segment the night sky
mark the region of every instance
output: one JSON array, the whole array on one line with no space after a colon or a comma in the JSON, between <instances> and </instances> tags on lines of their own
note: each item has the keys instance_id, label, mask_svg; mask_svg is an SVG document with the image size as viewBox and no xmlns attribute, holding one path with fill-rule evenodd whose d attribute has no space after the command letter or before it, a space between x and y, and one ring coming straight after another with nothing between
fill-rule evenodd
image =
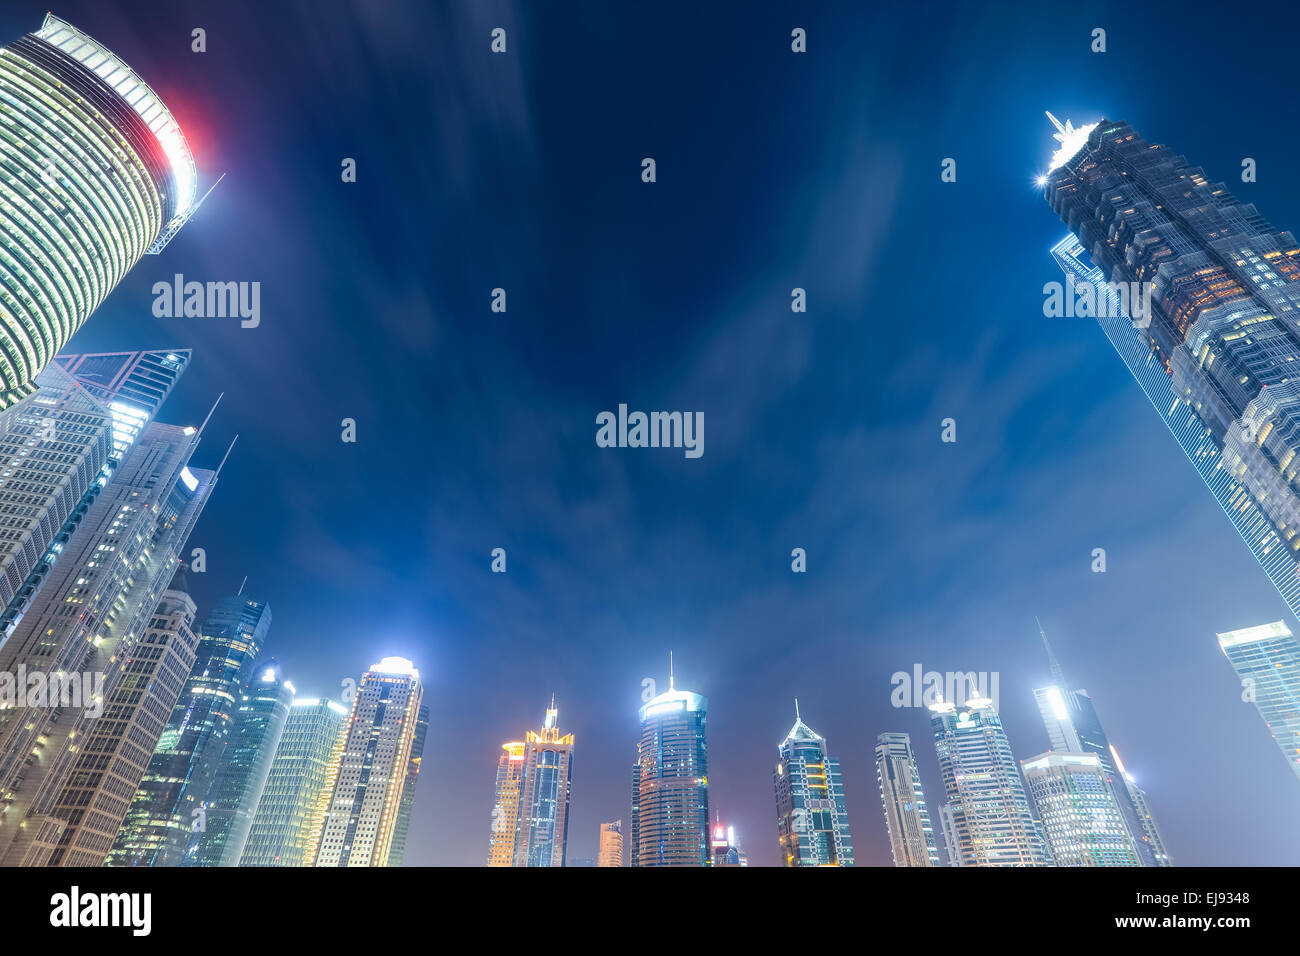
<instances>
[{"instance_id":1,"label":"night sky","mask_svg":"<svg viewBox=\"0 0 1300 956\"><path fill-rule=\"evenodd\" d=\"M71 352L192 347L195 359L159 418L191 424L225 391L195 464L213 466L236 433L240 439L189 545L207 549L207 573L190 576L202 617L248 575L247 594L270 602L275 617L267 647L304 695L331 695L381 656L406 655L420 667L432 716L407 863L480 866L486 858L498 746L539 724L552 693L577 740L568 857L595 857L599 822L626 818L643 677L665 686L671 648L679 686L709 697L710 801L758 864L777 864L772 770L795 705L841 759L859 865L891 862L872 765L877 733L911 733L933 811L943 802L926 711L890 707L890 674L913 669L999 671L1002 715L1018 759L1048 749L1030 690L1048 676L1033 617L1041 617L1071 682L1091 692L1110 738L1144 788L1177 864L1296 864L1300 847L1300 788L1218 647L1214 632L1288 618L1286 608L1092 319L1043 318L1043 283L1062 279L1047 250L1066 232L1033 184L1055 145L1043 109L1081 125L1106 116L1182 153L1282 227L1300 228L1296 128L1282 70L1293 59L1294 30L1232 35L1221 4L1095 4L1089 10L953 5L496 3L481 2L120 3L80 0L53 9L127 60L174 110L196 154L203 188L224 171L227 178L161 257L142 260L70 344ZM704 411L706 453L596 447L595 415L618 407ZM262 320L153 318L151 285L177 272L194 281L261 281ZM38 27L51 0L9 0L0 16L4 43ZM506 28L508 53L489 52L492 28ZM1108 53L1089 52L1092 28L1106 28ZM1239 182L1245 156L1258 160L1258 183ZM790 52L792 28L807 29L808 53ZM507 549L508 573L489 572L494 547ZM790 312L793 287L807 289L808 313ZM791 573L793 547L807 549L808 573ZM1089 571L1094 547L1107 549L1107 574ZM939 441L943 418L957 419L957 443ZM207 30L207 53L190 52L192 28ZM357 159L358 182L341 182L342 158ZM940 182L943 158L957 159L957 183ZM642 158L657 159L657 183L641 182ZM494 287L507 289L508 312L489 310ZM357 420L358 442L340 441L342 418Z\"/></svg>"}]
</instances>

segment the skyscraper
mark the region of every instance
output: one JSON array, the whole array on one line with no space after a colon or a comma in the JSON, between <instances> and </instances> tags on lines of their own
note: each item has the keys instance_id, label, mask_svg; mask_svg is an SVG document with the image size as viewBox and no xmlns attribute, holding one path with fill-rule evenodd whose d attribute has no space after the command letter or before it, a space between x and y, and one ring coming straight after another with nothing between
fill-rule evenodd
<instances>
[{"instance_id":1,"label":"skyscraper","mask_svg":"<svg viewBox=\"0 0 1300 956\"><path fill-rule=\"evenodd\" d=\"M1105 120L1077 129L1054 119L1060 146L1041 180L1045 197L1072 231L1051 251L1067 277L1062 301L1077 302L1092 314L1295 615L1300 613L1300 576L1297 572L1300 532L1300 380L1292 381L1293 362L1300 358L1300 245L1291 233L1275 229L1252 205L1239 203L1225 187L1163 146L1144 141L1125 123Z\"/></svg>"},{"instance_id":2,"label":"skyscraper","mask_svg":"<svg viewBox=\"0 0 1300 956\"><path fill-rule=\"evenodd\" d=\"M313 849L313 836L318 841L324 814L321 795L329 779L331 759L343 745L342 724L349 710L333 700L296 697L291 705L240 861L241 866L295 867L308 865Z\"/></svg>"},{"instance_id":3,"label":"skyscraper","mask_svg":"<svg viewBox=\"0 0 1300 956\"><path fill-rule=\"evenodd\" d=\"M272 621L270 606L240 594L219 600L200 629L200 641L195 663L154 752L107 861L108 865L181 866L193 835L206 827L206 802L234 723L236 706L266 639Z\"/></svg>"},{"instance_id":4,"label":"skyscraper","mask_svg":"<svg viewBox=\"0 0 1300 956\"><path fill-rule=\"evenodd\" d=\"M347 726L346 737L315 860L317 867L366 867L387 866L408 773L422 699L422 687L417 669L410 660L390 656L371 666L357 688Z\"/></svg>"},{"instance_id":5,"label":"skyscraper","mask_svg":"<svg viewBox=\"0 0 1300 956\"><path fill-rule=\"evenodd\" d=\"M747 856L739 843L734 826L724 825L719 816L713 824L710 845L710 867L745 867L749 866Z\"/></svg>"},{"instance_id":6,"label":"skyscraper","mask_svg":"<svg viewBox=\"0 0 1300 956\"><path fill-rule=\"evenodd\" d=\"M179 125L159 98L130 67L100 43L53 15L47 15L40 29L0 49L0 156L8 173L0 181L0 385L0 410L33 393L35 378L145 252L158 252L196 209L197 176L193 158Z\"/></svg>"},{"instance_id":7,"label":"skyscraper","mask_svg":"<svg viewBox=\"0 0 1300 956\"><path fill-rule=\"evenodd\" d=\"M780 847L784 866L854 866L854 858L839 762L828 754L825 739L802 722L795 700L796 721L778 748L780 759L773 773Z\"/></svg>"},{"instance_id":8,"label":"skyscraper","mask_svg":"<svg viewBox=\"0 0 1300 956\"><path fill-rule=\"evenodd\" d=\"M56 356L55 364L88 394L109 409L113 417L113 444L110 457L114 463L118 462L146 424L151 421L173 389L192 357L189 349L167 349L126 352L100 353L62 353Z\"/></svg>"},{"instance_id":9,"label":"skyscraper","mask_svg":"<svg viewBox=\"0 0 1300 956\"><path fill-rule=\"evenodd\" d=\"M634 826L638 837L637 853L639 866L707 866L709 861L708 771L706 737L707 699L696 693L675 690L671 672L669 690L650 699L639 710L641 733L638 745L639 797Z\"/></svg>"},{"instance_id":10,"label":"skyscraper","mask_svg":"<svg viewBox=\"0 0 1300 956\"><path fill-rule=\"evenodd\" d=\"M562 734L558 727L558 712L552 699L552 706L547 709L542 730L526 732L515 846L514 866L519 867L564 866L566 855L574 741L574 734Z\"/></svg>"},{"instance_id":11,"label":"skyscraper","mask_svg":"<svg viewBox=\"0 0 1300 956\"><path fill-rule=\"evenodd\" d=\"M115 474L90 506L37 595L0 650L0 671L15 671L20 664L36 671L103 674L104 697L111 700L177 566L180 552L215 483L217 473L188 467L201 430L152 422L140 434ZM58 715L53 708L25 708L0 712L0 792L9 796L7 811L0 819L0 858L9 865L40 865L56 847L58 832L69 822L50 814L78 759L79 742L91 737L90 716L84 713Z\"/></svg>"},{"instance_id":12,"label":"skyscraper","mask_svg":"<svg viewBox=\"0 0 1300 956\"><path fill-rule=\"evenodd\" d=\"M877 737L876 758L877 778L894 865L899 867L940 866L940 861L935 836L924 795L919 771L908 733L882 733Z\"/></svg>"},{"instance_id":13,"label":"skyscraper","mask_svg":"<svg viewBox=\"0 0 1300 956\"><path fill-rule=\"evenodd\" d=\"M190 353L186 350L61 355L37 377L41 391L0 414L0 460L9 463L0 486L0 514L4 514L13 552L0 557L4 583L0 585L0 644L13 631L101 490L112 478L131 444L156 414L188 364Z\"/></svg>"},{"instance_id":14,"label":"skyscraper","mask_svg":"<svg viewBox=\"0 0 1300 956\"><path fill-rule=\"evenodd\" d=\"M1054 864L1058 866L1087 867L1141 866L1134 841L1120 812L1110 781L1110 775L1093 753L1058 753L1050 751L1021 763Z\"/></svg>"},{"instance_id":15,"label":"skyscraper","mask_svg":"<svg viewBox=\"0 0 1300 956\"><path fill-rule=\"evenodd\" d=\"M622 820L600 824L597 864L600 867L620 867L624 866L623 857L623 845Z\"/></svg>"},{"instance_id":16,"label":"skyscraper","mask_svg":"<svg viewBox=\"0 0 1300 956\"><path fill-rule=\"evenodd\" d=\"M243 690L235 709L232 729L211 787L205 800L205 826L193 835L183 864L193 866L235 866L239 864L284 728L295 691L293 684L284 679L278 662L273 659L255 663L254 674Z\"/></svg>"},{"instance_id":17,"label":"skyscraper","mask_svg":"<svg viewBox=\"0 0 1300 956\"><path fill-rule=\"evenodd\" d=\"M514 865L515 844L519 817L519 807L526 746L524 742L510 742L502 745L502 753L499 758L496 778L494 806L491 814L488 862L488 867L510 867Z\"/></svg>"},{"instance_id":18,"label":"skyscraper","mask_svg":"<svg viewBox=\"0 0 1300 956\"><path fill-rule=\"evenodd\" d=\"M1137 843L1139 857L1143 859L1143 844L1148 845L1157 866L1174 866L1166 847L1162 836L1150 810L1146 795L1126 769L1115 747L1112 744L1109 748L1113 766L1117 769L1124 784L1129 797L1136 809L1143 837L1141 842Z\"/></svg>"},{"instance_id":19,"label":"skyscraper","mask_svg":"<svg viewBox=\"0 0 1300 956\"><path fill-rule=\"evenodd\" d=\"M1293 772L1300 778L1300 644L1282 621L1217 634L1220 647L1236 671L1243 685L1243 699L1252 700Z\"/></svg>"},{"instance_id":20,"label":"skyscraper","mask_svg":"<svg viewBox=\"0 0 1300 956\"><path fill-rule=\"evenodd\" d=\"M970 697L959 710L952 702L938 702L930 706L935 746L948 802L941 809L941 820L950 864L958 866L1046 866L1051 864L1039 826L1031 812L1018 767L991 699Z\"/></svg>"},{"instance_id":21,"label":"skyscraper","mask_svg":"<svg viewBox=\"0 0 1300 956\"><path fill-rule=\"evenodd\" d=\"M127 810L130 796L137 789L147 767L148 752L140 743L157 740L181 691L195 657L198 639L192 628L196 613L182 566L164 594L131 659L125 661L125 674L105 705L103 717L92 724L90 736L81 747L76 766L50 812L53 817L69 821L48 864L52 866L102 866Z\"/></svg>"},{"instance_id":22,"label":"skyscraper","mask_svg":"<svg viewBox=\"0 0 1300 956\"><path fill-rule=\"evenodd\" d=\"M1168 866L1172 864L1145 796L1129 776L1115 765L1114 750L1103 730L1091 697L1082 689L1070 690L1045 632L1039 623L1039 633L1049 662L1052 683L1035 689L1033 693L1048 734L1051 749L1058 754L1091 755L1096 759L1135 847L1141 866ZM1066 772L1057 767L1043 769L1043 773Z\"/></svg>"},{"instance_id":23,"label":"skyscraper","mask_svg":"<svg viewBox=\"0 0 1300 956\"><path fill-rule=\"evenodd\" d=\"M639 818L641 767L639 761L632 766L631 785L631 796L627 861L627 866L632 867L639 866Z\"/></svg>"},{"instance_id":24,"label":"skyscraper","mask_svg":"<svg viewBox=\"0 0 1300 956\"><path fill-rule=\"evenodd\" d=\"M103 477L110 456L113 420L109 410L87 394L55 365L36 376L37 393L5 414L7 426L0 439L0 612L19 596L30 597L39 585L32 578L57 542L59 550L66 541L55 541L92 486ZM4 643L10 621L0 617L0 646Z\"/></svg>"},{"instance_id":25,"label":"skyscraper","mask_svg":"<svg viewBox=\"0 0 1300 956\"><path fill-rule=\"evenodd\" d=\"M413 742L391 847L386 866L399 867L403 865L412 812L429 723L429 710L427 705L422 704L419 709Z\"/></svg>"}]
</instances>

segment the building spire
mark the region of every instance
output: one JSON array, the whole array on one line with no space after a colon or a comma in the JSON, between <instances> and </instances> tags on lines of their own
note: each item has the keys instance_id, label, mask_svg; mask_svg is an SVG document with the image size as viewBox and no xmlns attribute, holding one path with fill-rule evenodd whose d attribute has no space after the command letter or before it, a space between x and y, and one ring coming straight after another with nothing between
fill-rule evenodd
<instances>
[{"instance_id":1,"label":"building spire","mask_svg":"<svg viewBox=\"0 0 1300 956\"><path fill-rule=\"evenodd\" d=\"M670 650L670 691L674 690L673 656L671 649Z\"/></svg>"},{"instance_id":2,"label":"building spire","mask_svg":"<svg viewBox=\"0 0 1300 956\"><path fill-rule=\"evenodd\" d=\"M198 429L198 434L201 437L212 416L224 397L224 391L218 395Z\"/></svg>"},{"instance_id":3,"label":"building spire","mask_svg":"<svg viewBox=\"0 0 1300 956\"><path fill-rule=\"evenodd\" d=\"M799 710L799 706L797 696L794 700L796 715L796 719L797 721L801 719Z\"/></svg>"},{"instance_id":4,"label":"building spire","mask_svg":"<svg viewBox=\"0 0 1300 956\"><path fill-rule=\"evenodd\" d=\"M1038 628L1041 639L1048 658L1052 680L1063 692L1066 688L1062 669L1054 653L1047 636L1039 620L1035 616L1035 622Z\"/></svg>"}]
</instances>

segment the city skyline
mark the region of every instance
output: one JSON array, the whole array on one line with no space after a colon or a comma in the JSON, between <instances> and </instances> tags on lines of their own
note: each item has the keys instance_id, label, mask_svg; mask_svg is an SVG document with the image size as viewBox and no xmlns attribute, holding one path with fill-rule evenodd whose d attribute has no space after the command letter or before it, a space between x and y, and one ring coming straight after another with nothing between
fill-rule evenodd
<instances>
[{"instance_id":1,"label":"city skyline","mask_svg":"<svg viewBox=\"0 0 1300 956\"><path fill-rule=\"evenodd\" d=\"M227 177L161 256L141 257L61 350L64 355L177 354L186 368L158 421L197 428L213 409L194 468L212 470L240 435L184 549L203 548L207 566L187 576L199 623L241 586L277 611L264 647L302 694L334 700L375 661L398 656L419 666L432 727L424 767L457 766L457 779L405 765L417 787L403 853L409 865L483 865L500 743L533 726L553 692L579 745L566 856L596 859L599 824L620 819L630 847L629 775L645 687L676 648L680 684L709 700L709 802L735 828L753 865L779 865L770 770L795 695L840 759L857 867L891 865L872 753L879 734L910 734L937 838L942 791L925 708L891 706L889 675L914 669L999 674L998 711L1018 762L1046 749L1037 690L1052 683L1032 620L1040 616L1126 763L1107 770L1141 786L1131 812L1152 816L1178 865L1292 863L1300 846L1295 781L1215 637L1291 615L1092 319L1043 316L1043 284L1064 278L1051 252L1066 231L1035 184L1055 146L1042 110L1083 125L1109 118L1180 154L1280 228L1300 228L1300 202L1286 172L1295 138L1260 104L1244 102L1229 128L1190 122L1183 97L1149 78L1184 74L1187 58L1223 54L1235 75L1263 84L1265 66L1204 36L1204 19L1170 23L1154 12L1101 4L1113 52L1089 53L1087 17L1035 11L936 26L903 9L868 21L828 9L801 14L811 53L792 62L783 32L706 16L698 36L682 37L674 10L639 24L620 11L594 12L616 50L515 3L372 15L311 25L290 11L283 28L304 38L286 50L247 9L211 11L206 54L189 50L192 12L73 0L55 11L137 70L186 132L202 189ZM709 451L698 461L595 447L593 416L625 402L632 408L701 408L709 420ZM174 278L262 283L262 321L154 315L154 285ZM0 14L4 44L41 27L45 8L18 0ZM519 57L479 58L485 32L501 23ZM992 49L1008 51L1012 67L967 89ZM657 79L664 47L684 46L682 76ZM314 86L335 68L358 80L328 96ZM339 117L373 116L383 149ZM1248 805L1252 814L1205 826L1214 807ZM968 309L916 293L961 287ZM643 156L659 159L659 182L640 183ZM789 312L794 286L808 290L809 313ZM1258 160L1258 182L1240 182L1242 158ZM807 573L791 571L791 548L807 548ZM339 181L343 158L357 159L357 182ZM497 286L509 290L508 312L489 310ZM958 441L941 444L939 423L952 416ZM940 181L943 158L956 157L956 182ZM342 420L356 422L357 443L339 441ZM1094 548L1106 549L1107 573L1090 570ZM1137 36L1168 36L1133 57ZM509 555L505 574L490 570L496 547ZM920 76L906 52L930 50ZM88 475L109 452L90 447Z\"/></svg>"}]
</instances>

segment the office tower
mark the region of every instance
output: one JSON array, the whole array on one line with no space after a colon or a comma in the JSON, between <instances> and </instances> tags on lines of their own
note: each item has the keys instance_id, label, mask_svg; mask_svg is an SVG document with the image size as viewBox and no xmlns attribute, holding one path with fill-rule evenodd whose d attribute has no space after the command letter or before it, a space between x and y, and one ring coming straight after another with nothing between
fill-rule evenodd
<instances>
[{"instance_id":1,"label":"office tower","mask_svg":"<svg viewBox=\"0 0 1300 956\"><path fill-rule=\"evenodd\" d=\"M303 866L315 867L321 848L321 839L341 767L349 735L351 709L345 706L338 736L329 755L324 776L324 782L315 801L305 845L306 850Z\"/></svg>"},{"instance_id":2,"label":"office tower","mask_svg":"<svg viewBox=\"0 0 1300 956\"><path fill-rule=\"evenodd\" d=\"M147 766L149 751L140 742L157 740L195 659L198 639L192 628L196 612L182 565L161 600L131 659L125 661L125 673L105 705L102 717L92 723L89 737L81 747L73 772L50 812L53 817L69 821L47 865L54 866L101 866L126 813L130 796L138 786Z\"/></svg>"},{"instance_id":3,"label":"office tower","mask_svg":"<svg viewBox=\"0 0 1300 956\"><path fill-rule=\"evenodd\" d=\"M1125 786L1126 791L1136 810L1142 834L1142 840L1148 845L1157 866L1173 866L1172 860L1168 852L1157 824L1150 810L1146 795L1126 769L1116 749L1111 744L1109 748L1112 761L1112 765L1116 767ZM1142 858L1143 842L1138 842L1139 857Z\"/></svg>"},{"instance_id":4,"label":"office tower","mask_svg":"<svg viewBox=\"0 0 1300 956\"><path fill-rule=\"evenodd\" d=\"M429 714L428 705L421 705L418 713L415 733L395 829L387 865L391 867L399 867L403 865L413 806L416 793L422 757L428 730Z\"/></svg>"},{"instance_id":5,"label":"office tower","mask_svg":"<svg viewBox=\"0 0 1300 956\"><path fill-rule=\"evenodd\" d=\"M1054 865L1080 867L1142 866L1128 825L1121 814L1111 783L1111 775L1095 753L1059 753L1050 751L1022 762L1022 767Z\"/></svg>"},{"instance_id":6,"label":"office tower","mask_svg":"<svg viewBox=\"0 0 1300 956\"><path fill-rule=\"evenodd\" d=\"M1243 699L1252 700L1293 772L1300 776L1300 644L1282 621L1217 634L1221 649L1238 674L1243 687Z\"/></svg>"},{"instance_id":7,"label":"office tower","mask_svg":"<svg viewBox=\"0 0 1300 956\"><path fill-rule=\"evenodd\" d=\"M941 809L941 820L951 866L1046 866L1051 864L1039 826L1031 812L1018 767L991 699L970 697L959 710L952 702L938 702L930 706L936 752L948 802Z\"/></svg>"},{"instance_id":8,"label":"office tower","mask_svg":"<svg viewBox=\"0 0 1300 956\"><path fill-rule=\"evenodd\" d=\"M803 723L795 700L796 721L778 748L780 759L773 774L780 846L783 866L854 866L854 858L839 762L828 754L825 739Z\"/></svg>"},{"instance_id":9,"label":"office tower","mask_svg":"<svg viewBox=\"0 0 1300 956\"><path fill-rule=\"evenodd\" d=\"M153 422L142 431L112 478L93 501L37 595L0 650L0 671L14 672L20 663L34 671L103 674L104 699L111 699L139 650L139 643L176 568L182 548L215 483L217 473L188 467L201 431ZM49 811L68 782L82 742L91 736L93 719L84 713L30 708L0 712L0 791L8 805L0 821L0 859L7 865L40 865L57 846L58 833L67 825L82 822L55 817ZM132 740L132 745L147 749L155 742Z\"/></svg>"},{"instance_id":10,"label":"office tower","mask_svg":"<svg viewBox=\"0 0 1300 956\"><path fill-rule=\"evenodd\" d=\"M940 866L940 861L935 836L924 795L921 779L909 735L905 733L882 733L877 737L876 758L877 778L894 865L899 867Z\"/></svg>"},{"instance_id":11,"label":"office tower","mask_svg":"<svg viewBox=\"0 0 1300 956\"><path fill-rule=\"evenodd\" d=\"M10 521L5 527L15 548L11 560L0 560L0 643L12 632L98 494L111 479L128 448L161 407L190 360L188 350L59 355L37 380L42 391L0 414L6 424L1 428L0 459L13 474L0 483L0 512ZM18 547L14 533L34 532ZM33 500L49 493L41 507L33 506ZM64 484L56 488L43 483L59 481L65 475Z\"/></svg>"},{"instance_id":12,"label":"office tower","mask_svg":"<svg viewBox=\"0 0 1300 956\"><path fill-rule=\"evenodd\" d=\"M574 734L562 734L558 727L558 712L552 699L552 706L547 709L542 730L526 732L516 836L514 865L518 867L565 866L574 741Z\"/></svg>"},{"instance_id":13,"label":"office tower","mask_svg":"<svg viewBox=\"0 0 1300 956\"><path fill-rule=\"evenodd\" d=\"M598 852L598 867L620 867L624 866L623 857L623 844L622 819L609 823L600 824Z\"/></svg>"},{"instance_id":14,"label":"office tower","mask_svg":"<svg viewBox=\"0 0 1300 956\"><path fill-rule=\"evenodd\" d=\"M422 698L422 689L418 671L410 660L390 656L373 665L363 676L355 694L346 732L346 737L315 860L317 867L366 867L387 865L406 783Z\"/></svg>"},{"instance_id":15,"label":"office tower","mask_svg":"<svg viewBox=\"0 0 1300 956\"><path fill-rule=\"evenodd\" d=\"M1165 147L1142 140L1128 124L1106 120L1077 129L1057 123L1060 146L1041 181L1046 198L1072 231L1051 252L1067 276L1061 302L1075 304L1074 313L1091 312L1294 614L1300 614L1300 574L1296 574L1300 532L1300 382L1290 374L1300 356L1300 245L1291 233L1275 229L1259 213Z\"/></svg>"},{"instance_id":16,"label":"office tower","mask_svg":"<svg viewBox=\"0 0 1300 956\"><path fill-rule=\"evenodd\" d=\"M325 811L320 796L329 779L330 765L343 743L342 728L349 710L333 700L296 697L292 702L240 860L239 866L297 867L307 865L313 850L313 831L317 840Z\"/></svg>"},{"instance_id":17,"label":"office tower","mask_svg":"<svg viewBox=\"0 0 1300 956\"><path fill-rule=\"evenodd\" d=\"M519 817L519 807L526 746L524 742L510 742L502 745L503 752L499 758L496 778L495 799L491 817L488 862L488 867L510 867L514 865L515 844Z\"/></svg>"},{"instance_id":18,"label":"office tower","mask_svg":"<svg viewBox=\"0 0 1300 956\"><path fill-rule=\"evenodd\" d=\"M113 417L113 446L109 456L116 464L147 423L151 421L173 389L192 357L189 349L101 353L65 353L55 356L55 364L93 398L109 409Z\"/></svg>"},{"instance_id":19,"label":"office tower","mask_svg":"<svg viewBox=\"0 0 1300 956\"><path fill-rule=\"evenodd\" d=\"M0 393L0 410L33 393L35 378L144 253L158 253L195 210L197 177L193 158L179 125L158 97L131 68L100 43L53 15L47 15L39 30L0 48L0 156L7 174L0 178Z\"/></svg>"},{"instance_id":20,"label":"office tower","mask_svg":"<svg viewBox=\"0 0 1300 956\"><path fill-rule=\"evenodd\" d=\"M92 398L58 367L53 365L35 376L37 391L29 399L5 413L7 427L0 437L0 612L28 586L27 598L38 588L29 581L56 543L61 551L63 543L55 540L94 483L100 479L109 460L113 420L109 410ZM0 618L0 646L5 642L5 620Z\"/></svg>"},{"instance_id":21,"label":"office tower","mask_svg":"<svg viewBox=\"0 0 1300 956\"><path fill-rule=\"evenodd\" d=\"M748 859L737 839L734 826L723 825L719 818L714 824L710 846L710 867L748 867Z\"/></svg>"},{"instance_id":22,"label":"office tower","mask_svg":"<svg viewBox=\"0 0 1300 956\"><path fill-rule=\"evenodd\" d=\"M292 683L284 679L278 662L273 659L255 664L254 675L243 690L234 713L233 727L205 802L205 826L193 835L183 866L235 866L239 864L296 691Z\"/></svg>"},{"instance_id":23,"label":"office tower","mask_svg":"<svg viewBox=\"0 0 1300 956\"><path fill-rule=\"evenodd\" d=\"M1051 749L1058 754L1090 754L1096 758L1138 854L1139 866L1168 866L1172 864L1143 792L1137 789L1130 776L1119 770L1114 759L1114 751L1102 727L1091 697L1082 689L1070 690L1045 632L1039 623L1038 629L1049 663L1052 683L1035 689L1033 693L1048 734Z\"/></svg>"},{"instance_id":24,"label":"office tower","mask_svg":"<svg viewBox=\"0 0 1300 956\"><path fill-rule=\"evenodd\" d=\"M198 652L182 693L175 705L107 860L109 866L181 866L193 836L206 826L206 802L234 723L236 707L267 637L272 618L269 605L239 594L219 600L201 628Z\"/></svg>"},{"instance_id":25,"label":"office tower","mask_svg":"<svg viewBox=\"0 0 1300 956\"><path fill-rule=\"evenodd\" d=\"M641 766L638 762L633 765L631 783L631 797L627 862L627 866L634 867L639 866L639 817Z\"/></svg>"},{"instance_id":26,"label":"office tower","mask_svg":"<svg viewBox=\"0 0 1300 956\"><path fill-rule=\"evenodd\" d=\"M706 736L707 698L691 692L676 691L670 668L670 690L652 698L639 709L641 733L638 745L639 773L639 799L634 820L638 843L632 850L638 854L638 866L706 866L709 861L708 777Z\"/></svg>"}]
</instances>

